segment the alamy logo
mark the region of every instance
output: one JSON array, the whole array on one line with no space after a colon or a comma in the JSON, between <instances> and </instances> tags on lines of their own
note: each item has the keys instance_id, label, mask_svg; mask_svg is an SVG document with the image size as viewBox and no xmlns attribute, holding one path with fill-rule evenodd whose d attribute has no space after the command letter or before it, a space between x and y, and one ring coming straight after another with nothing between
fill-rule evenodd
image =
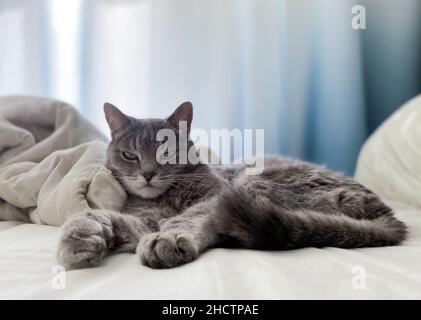
<instances>
[{"instance_id":1,"label":"alamy logo","mask_svg":"<svg viewBox=\"0 0 421 320\"><path fill-rule=\"evenodd\" d=\"M354 5L352 8L351 13L354 15L351 21L351 25L354 30L365 30L366 28L366 9L364 6L360 5Z\"/></svg>"},{"instance_id":2,"label":"alamy logo","mask_svg":"<svg viewBox=\"0 0 421 320\"><path fill-rule=\"evenodd\" d=\"M186 121L180 121L179 124L178 134L171 129L162 129L157 132L156 139L162 143L158 148L156 152L156 159L159 164L185 164L189 163L194 164L201 162L208 164L244 164L246 167L245 171L247 175L257 175L262 173L264 168L264 129L259 129L254 130L250 129L239 130L241 129L210 129L210 136L207 131L202 129L192 129L189 136L196 146L200 145L209 146L212 151L217 155L213 158L210 153L198 155L196 148L188 143L188 129ZM234 148L235 153L242 156L231 162L231 155Z\"/></svg>"},{"instance_id":3,"label":"alamy logo","mask_svg":"<svg viewBox=\"0 0 421 320\"><path fill-rule=\"evenodd\" d=\"M54 265L51 269L51 273L53 277L51 281L51 285L52 289L57 290L62 290L66 289L66 272L65 268L61 265Z\"/></svg>"},{"instance_id":4,"label":"alamy logo","mask_svg":"<svg viewBox=\"0 0 421 320\"><path fill-rule=\"evenodd\" d=\"M363 266L359 265L354 265L352 268L351 272L356 275L352 278L352 285L353 289L358 290L365 290L366 288L366 270Z\"/></svg>"}]
</instances>

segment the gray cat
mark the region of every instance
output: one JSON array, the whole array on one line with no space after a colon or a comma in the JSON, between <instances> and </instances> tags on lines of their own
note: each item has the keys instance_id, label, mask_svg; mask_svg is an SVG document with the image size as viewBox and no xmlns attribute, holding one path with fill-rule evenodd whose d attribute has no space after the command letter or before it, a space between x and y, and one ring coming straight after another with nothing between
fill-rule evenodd
<instances>
[{"instance_id":1,"label":"gray cat","mask_svg":"<svg viewBox=\"0 0 421 320\"><path fill-rule=\"evenodd\" d=\"M188 136L192 120L192 105L186 101L169 118L139 120L125 115L113 105L105 104L104 109L112 137L107 153L107 166L128 193L128 199L121 213L102 210L94 210L87 214L73 216L63 225L58 252L58 261L67 268L96 267L108 254L120 252L136 252L143 264L153 268L170 268L193 261L206 249L215 247L275 250L331 246L345 248L370 247L396 245L405 239L407 231L405 225L394 217L392 211L372 192L348 177L302 161L278 157L264 157L264 171L259 175L246 175L246 165L226 166L187 162L186 164L161 164L157 159L157 151L164 141L157 141L157 133L162 129L172 129L179 141ZM178 128L181 120L187 123L187 133ZM185 138L188 147L195 148L190 138ZM181 151L177 150L173 157L180 159Z\"/></svg>"}]
</instances>

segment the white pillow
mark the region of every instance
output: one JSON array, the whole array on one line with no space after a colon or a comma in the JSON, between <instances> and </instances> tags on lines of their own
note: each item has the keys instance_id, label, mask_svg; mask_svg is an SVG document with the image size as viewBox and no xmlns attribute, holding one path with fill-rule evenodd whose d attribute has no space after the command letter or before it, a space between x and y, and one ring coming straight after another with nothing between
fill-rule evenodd
<instances>
[{"instance_id":1,"label":"white pillow","mask_svg":"<svg viewBox=\"0 0 421 320\"><path fill-rule=\"evenodd\" d=\"M355 177L358 181L373 191L386 200L394 201L409 204L421 208L421 94L405 104L390 116L368 139L361 150L359 155Z\"/></svg>"}]
</instances>

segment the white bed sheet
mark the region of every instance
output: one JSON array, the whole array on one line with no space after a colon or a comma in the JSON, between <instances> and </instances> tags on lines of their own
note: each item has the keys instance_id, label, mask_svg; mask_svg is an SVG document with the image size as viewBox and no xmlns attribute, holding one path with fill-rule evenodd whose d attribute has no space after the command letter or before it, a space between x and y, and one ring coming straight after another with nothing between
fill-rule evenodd
<instances>
[{"instance_id":1,"label":"white bed sheet","mask_svg":"<svg viewBox=\"0 0 421 320\"><path fill-rule=\"evenodd\" d=\"M121 254L107 258L104 264L98 268L69 271L65 273L66 289L53 289L52 284L53 275L52 270L56 263L54 254L59 230L57 227L9 222L0 222L0 298L7 299L187 299L404 299L421 299L421 209L406 209L402 207L397 215L408 224L410 229L410 236L403 246L347 250L336 248L326 248L322 249L310 248L290 251L274 252L216 249L208 251L196 261L187 265L173 269L163 270L155 270L142 266L135 255ZM362 266L365 272L365 288L353 288L353 282L362 285Z\"/></svg>"}]
</instances>

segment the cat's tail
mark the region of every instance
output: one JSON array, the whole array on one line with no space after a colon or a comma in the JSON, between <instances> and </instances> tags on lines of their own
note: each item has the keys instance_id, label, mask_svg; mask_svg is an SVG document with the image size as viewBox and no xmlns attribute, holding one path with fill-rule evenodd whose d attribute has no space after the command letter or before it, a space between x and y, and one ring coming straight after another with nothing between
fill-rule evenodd
<instances>
[{"instance_id":1,"label":"cat's tail","mask_svg":"<svg viewBox=\"0 0 421 320\"><path fill-rule=\"evenodd\" d=\"M220 231L228 246L273 250L298 248L303 247L324 247L329 246L345 248L371 247L397 245L406 238L407 231L405 225L394 217L391 209L384 204L385 215L374 219L356 219L340 214L326 214L312 210L289 210L276 207L271 201L263 197L252 197L240 187L229 187L223 192L218 200L217 218Z\"/></svg>"}]
</instances>

